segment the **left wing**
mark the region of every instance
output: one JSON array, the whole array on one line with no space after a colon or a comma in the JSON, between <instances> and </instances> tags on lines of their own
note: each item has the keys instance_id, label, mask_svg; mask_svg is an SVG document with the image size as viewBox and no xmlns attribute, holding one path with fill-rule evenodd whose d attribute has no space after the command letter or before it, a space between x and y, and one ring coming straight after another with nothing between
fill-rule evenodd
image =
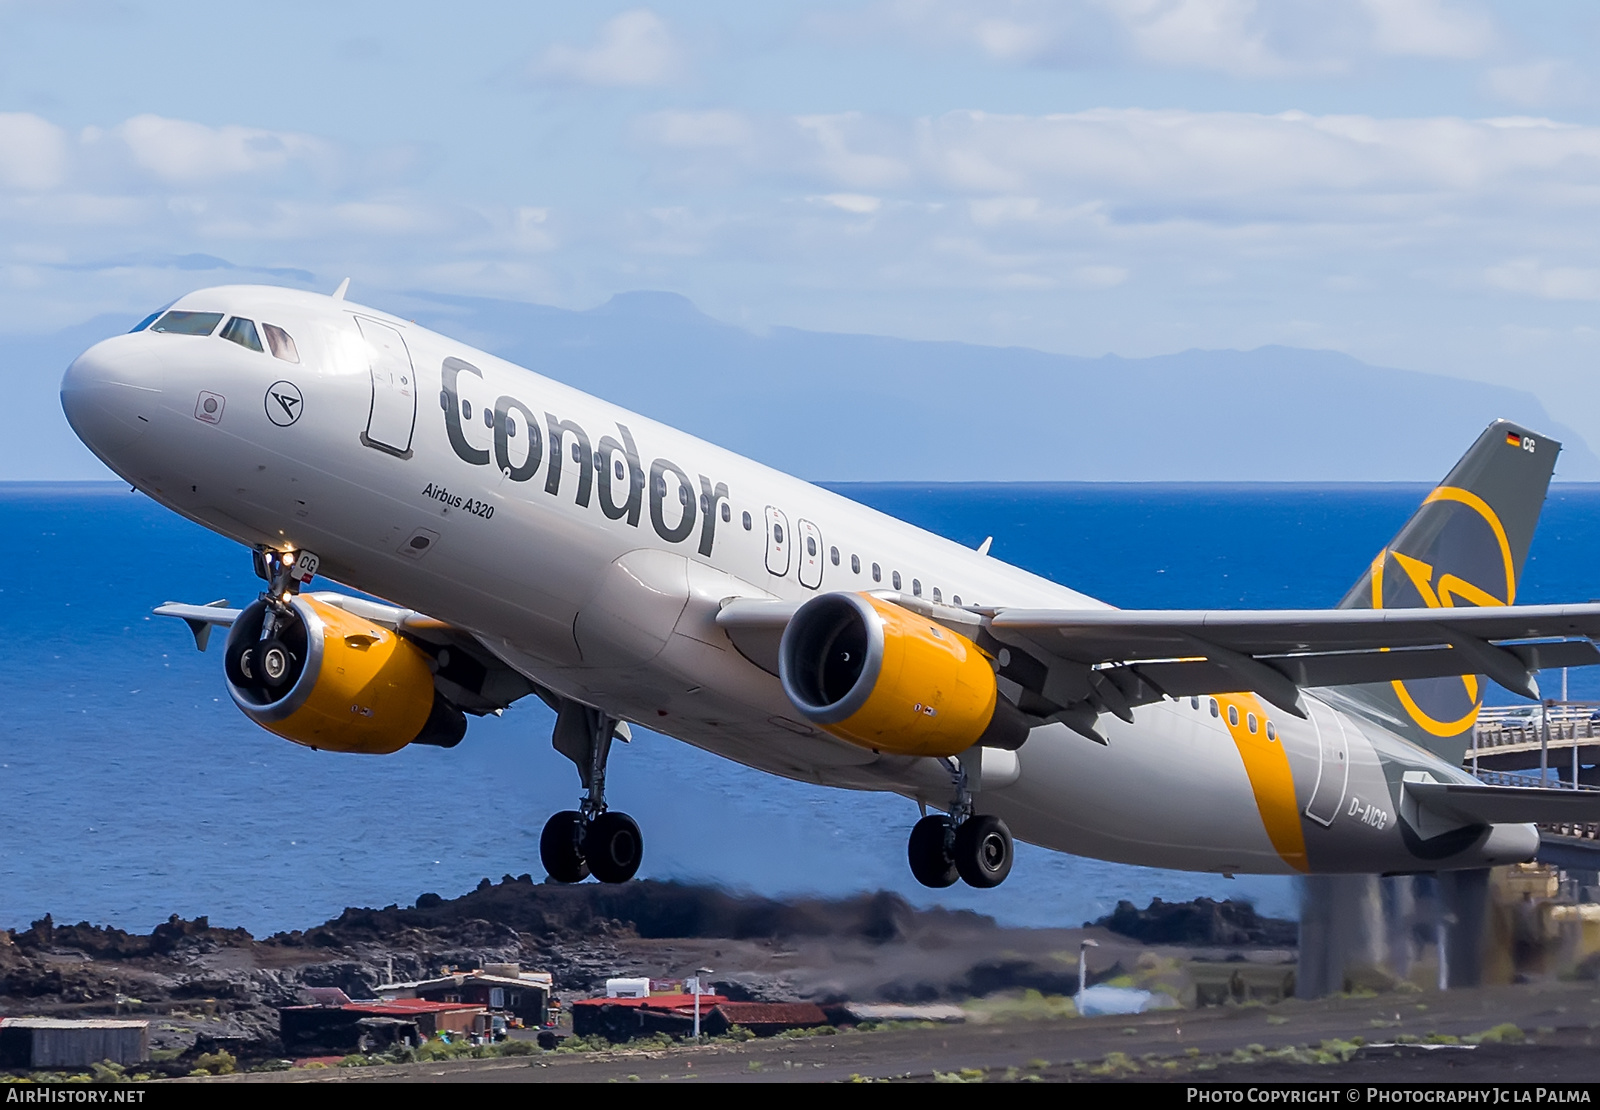
<instances>
[{"instance_id":1,"label":"left wing","mask_svg":"<svg viewBox=\"0 0 1600 1110\"><path fill-rule=\"evenodd\" d=\"M348 611L424 645L432 662L434 683L439 692L463 711L477 715L496 713L532 691L548 701L539 687L483 646L472 633L422 613L338 593L321 591L307 595L323 603ZM189 627L199 651L207 650L212 627L231 628L243 610L227 608L222 600L202 605L168 602L152 610L155 615L181 618Z\"/></svg>"},{"instance_id":2,"label":"left wing","mask_svg":"<svg viewBox=\"0 0 1600 1110\"><path fill-rule=\"evenodd\" d=\"M1172 697L1251 691L1284 711L1304 717L1300 689L1473 674L1486 675L1517 694L1538 698L1534 675L1539 669L1600 664L1600 653L1590 639L1600 636L1600 604L1446 608L1223 611L1149 610L1057 610L950 607L900 593L875 594L967 636L997 660L999 676L1009 681L1008 697L1029 717L1060 720L1096 740L1092 720L1106 710L1131 722L1133 706ZM729 598L716 619L738 649L753 662L776 675L778 644L797 602Z\"/></svg>"},{"instance_id":3,"label":"left wing","mask_svg":"<svg viewBox=\"0 0 1600 1110\"><path fill-rule=\"evenodd\" d=\"M1539 669L1600 663L1592 638L1600 635L1600 604L1460 608L1230 611L1046 610L999 609L985 612L984 629L997 643L1022 649L1044 666L1046 673L1022 684L1052 702L1098 700L1115 713L1118 694L1129 706L1161 697L1250 690L1287 712L1303 716L1298 690L1302 688L1482 673L1522 696L1539 697L1533 674Z\"/></svg>"}]
</instances>

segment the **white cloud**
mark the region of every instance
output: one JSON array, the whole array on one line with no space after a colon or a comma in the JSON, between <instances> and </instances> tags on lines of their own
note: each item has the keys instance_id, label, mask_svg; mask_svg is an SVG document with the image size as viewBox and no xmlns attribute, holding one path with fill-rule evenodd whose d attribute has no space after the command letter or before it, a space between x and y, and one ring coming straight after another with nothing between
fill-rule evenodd
<instances>
[{"instance_id":1,"label":"white cloud","mask_svg":"<svg viewBox=\"0 0 1600 1110\"><path fill-rule=\"evenodd\" d=\"M1483 275L1486 283L1494 288L1550 300L1600 301L1600 269L1574 266L1544 266L1537 259L1523 258L1508 261L1488 268Z\"/></svg>"},{"instance_id":2,"label":"white cloud","mask_svg":"<svg viewBox=\"0 0 1600 1110\"><path fill-rule=\"evenodd\" d=\"M979 222L1016 221L1027 210L1091 203L1151 216L1232 220L1282 218L1410 218L1419 213L1436 213L1440 202L1480 203L1491 196L1588 205L1590 191L1600 189L1600 129L1529 118L1470 120L1453 117L1383 119L1378 117L1131 109L1098 109L1059 115L1023 116L964 111L916 120L850 113L726 122L727 134L743 133L747 141L689 151L661 140L661 158L692 157L712 179L801 178L832 191L970 196L985 202L971 212Z\"/></svg>"},{"instance_id":3,"label":"white cloud","mask_svg":"<svg viewBox=\"0 0 1600 1110\"><path fill-rule=\"evenodd\" d=\"M559 43L548 48L530 66L529 73L534 79L611 87L664 85L681 75L684 64L683 54L664 22L650 10L641 8L622 13L603 24L594 46L584 48Z\"/></svg>"},{"instance_id":4,"label":"white cloud","mask_svg":"<svg viewBox=\"0 0 1600 1110\"><path fill-rule=\"evenodd\" d=\"M276 174L294 163L327 163L334 157L331 145L307 135L232 125L217 127L147 114L131 118L109 132L87 128L82 137L83 147L119 144L134 164L162 183L184 187L217 183L225 179Z\"/></svg>"},{"instance_id":5,"label":"white cloud","mask_svg":"<svg viewBox=\"0 0 1600 1110\"><path fill-rule=\"evenodd\" d=\"M848 193L834 193L811 198L823 204L854 215L870 215L876 213L882 206L881 198L864 194Z\"/></svg>"},{"instance_id":6,"label":"white cloud","mask_svg":"<svg viewBox=\"0 0 1600 1110\"><path fill-rule=\"evenodd\" d=\"M684 148L732 147L745 143L753 137L750 121L740 113L728 110L686 111L669 110L649 114L640 120L638 130L650 140L665 146Z\"/></svg>"},{"instance_id":7,"label":"white cloud","mask_svg":"<svg viewBox=\"0 0 1600 1110\"><path fill-rule=\"evenodd\" d=\"M1269 27L1259 14L1255 0L1103 0L1104 5L1121 23L1131 40L1135 55L1145 60L1164 66L1215 70L1243 76L1275 76L1300 68L1269 43Z\"/></svg>"},{"instance_id":8,"label":"white cloud","mask_svg":"<svg viewBox=\"0 0 1600 1110\"><path fill-rule=\"evenodd\" d=\"M1578 69L1570 62L1558 59L1542 59L1526 63L1492 68L1486 74L1485 83L1490 93L1499 99L1523 108L1536 108L1572 101L1582 95L1587 83Z\"/></svg>"},{"instance_id":9,"label":"white cloud","mask_svg":"<svg viewBox=\"0 0 1600 1110\"><path fill-rule=\"evenodd\" d=\"M1398 55L1468 59L1481 56L1492 46L1495 37L1493 22L1485 11L1474 7L1447 4L1444 0L1361 0L1373 23L1373 44L1380 52Z\"/></svg>"},{"instance_id":10,"label":"white cloud","mask_svg":"<svg viewBox=\"0 0 1600 1110\"><path fill-rule=\"evenodd\" d=\"M65 171L67 146L64 133L59 127L35 115L23 113L0 113L0 186L24 190L44 190L52 187L60 181Z\"/></svg>"},{"instance_id":11,"label":"white cloud","mask_svg":"<svg viewBox=\"0 0 1600 1110\"><path fill-rule=\"evenodd\" d=\"M1266 78L1344 72L1363 59L1383 55L1464 58L1480 57L1495 43L1495 24L1480 7L1447 0L883 0L857 15L824 17L814 21L825 33L973 49L988 59L1007 64L1067 66L1129 62L1163 68L1219 72L1235 77Z\"/></svg>"}]
</instances>

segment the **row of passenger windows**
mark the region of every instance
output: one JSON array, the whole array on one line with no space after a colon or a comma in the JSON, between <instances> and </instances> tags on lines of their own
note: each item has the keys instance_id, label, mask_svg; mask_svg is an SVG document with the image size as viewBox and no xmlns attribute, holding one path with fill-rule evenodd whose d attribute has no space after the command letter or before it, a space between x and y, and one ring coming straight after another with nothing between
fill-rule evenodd
<instances>
[{"instance_id":1,"label":"row of passenger windows","mask_svg":"<svg viewBox=\"0 0 1600 1110\"><path fill-rule=\"evenodd\" d=\"M1238 707L1230 704L1226 709L1228 722L1231 727L1237 727L1241 721ZM1257 733L1261 723L1254 712L1246 713L1247 730L1252 734ZM1216 719L1221 716L1221 708L1216 698L1208 698L1209 714ZM1277 734L1273 722L1268 719L1265 723L1265 734L1269 741L1276 742ZM1189 700L1192 709L1198 710L1201 706L1201 698L1192 696Z\"/></svg>"},{"instance_id":2,"label":"row of passenger windows","mask_svg":"<svg viewBox=\"0 0 1600 1110\"><path fill-rule=\"evenodd\" d=\"M883 571L881 565L875 562L870 565L871 580L877 584L883 582ZM890 572L891 587L898 591L904 589L904 581L900 572L896 570ZM773 541L780 545L784 542L785 534L782 523L773 523ZM805 540L808 557L815 558L818 554L816 538L808 536ZM837 546L829 546L829 558L833 566L841 566L841 552ZM858 555L852 554L849 559L851 572L858 575L862 573L862 562ZM919 578L911 578L911 591L913 596L922 597L923 586ZM741 514L743 529L750 532L753 528L753 521L750 513L746 511ZM934 587L931 592L932 601L943 604L942 588ZM959 594L951 598L951 604L958 606L963 605ZM724 503L722 514L723 521L728 520L728 508Z\"/></svg>"},{"instance_id":3,"label":"row of passenger windows","mask_svg":"<svg viewBox=\"0 0 1600 1110\"><path fill-rule=\"evenodd\" d=\"M265 334L266 344L275 358L298 365L300 360L294 340L284 329L269 323L262 323L259 333L254 321L239 317L230 317L218 336L258 353L265 353L261 336ZM203 336L210 336L225 317L223 313L174 310L153 314L133 329L134 333L147 329L160 333Z\"/></svg>"}]
</instances>

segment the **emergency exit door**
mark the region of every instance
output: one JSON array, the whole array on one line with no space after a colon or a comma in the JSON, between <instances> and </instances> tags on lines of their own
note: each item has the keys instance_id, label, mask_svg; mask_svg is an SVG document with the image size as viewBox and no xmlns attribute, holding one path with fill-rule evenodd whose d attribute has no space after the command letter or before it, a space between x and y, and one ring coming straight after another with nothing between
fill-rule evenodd
<instances>
[{"instance_id":1,"label":"emergency exit door","mask_svg":"<svg viewBox=\"0 0 1600 1110\"><path fill-rule=\"evenodd\" d=\"M766 541L766 567L770 574L781 577L786 575L789 568L792 538L789 534L787 517L782 511L769 505L765 511Z\"/></svg>"},{"instance_id":2,"label":"emergency exit door","mask_svg":"<svg viewBox=\"0 0 1600 1110\"><path fill-rule=\"evenodd\" d=\"M403 458L410 458L416 415L416 386L414 369L402 337L395 328L357 316L357 324L366 343L371 383L371 405L366 429L361 438L364 444Z\"/></svg>"}]
</instances>

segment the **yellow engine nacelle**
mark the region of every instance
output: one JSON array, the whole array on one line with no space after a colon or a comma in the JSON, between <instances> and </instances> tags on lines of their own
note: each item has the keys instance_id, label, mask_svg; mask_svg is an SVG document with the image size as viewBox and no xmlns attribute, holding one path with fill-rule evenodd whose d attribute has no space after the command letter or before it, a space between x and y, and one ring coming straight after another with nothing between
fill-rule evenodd
<instances>
[{"instance_id":1,"label":"yellow engine nacelle","mask_svg":"<svg viewBox=\"0 0 1600 1110\"><path fill-rule=\"evenodd\" d=\"M295 596L271 637L262 637L268 604L261 600L242 611L229 634L225 658L229 691L235 703L251 720L279 736L314 749L387 755L414 741L452 747L466 731L461 711L437 696L426 652L396 633L313 597Z\"/></svg>"},{"instance_id":2,"label":"yellow engine nacelle","mask_svg":"<svg viewBox=\"0 0 1600 1110\"><path fill-rule=\"evenodd\" d=\"M835 593L816 596L800 608L787 625L780 644L779 671L784 690L801 715L837 737L877 751L920 756L950 757L977 744L1015 749L1027 738L1026 719L999 694L991 660L970 639L895 604L865 594Z\"/></svg>"}]
</instances>

